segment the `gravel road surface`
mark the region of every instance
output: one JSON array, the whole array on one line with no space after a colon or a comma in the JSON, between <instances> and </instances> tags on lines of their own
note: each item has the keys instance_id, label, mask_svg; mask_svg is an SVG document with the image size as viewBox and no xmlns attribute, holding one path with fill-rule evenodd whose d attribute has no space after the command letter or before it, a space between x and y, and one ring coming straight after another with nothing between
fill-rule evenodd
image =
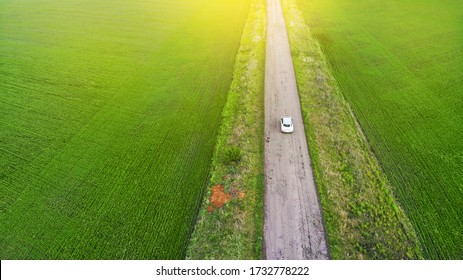
<instances>
[{"instance_id":1,"label":"gravel road surface","mask_svg":"<svg viewBox=\"0 0 463 280\"><path fill-rule=\"evenodd\" d=\"M265 177L266 175L264 241L265 255L267 259L329 259L317 190L314 182L313 175L301 113L295 77L286 28L281 7L280 0L267 0L267 11L268 15L265 85ZM293 117L295 130L293 134L284 134L280 132L279 120L282 115L289 115Z\"/></svg>"}]
</instances>

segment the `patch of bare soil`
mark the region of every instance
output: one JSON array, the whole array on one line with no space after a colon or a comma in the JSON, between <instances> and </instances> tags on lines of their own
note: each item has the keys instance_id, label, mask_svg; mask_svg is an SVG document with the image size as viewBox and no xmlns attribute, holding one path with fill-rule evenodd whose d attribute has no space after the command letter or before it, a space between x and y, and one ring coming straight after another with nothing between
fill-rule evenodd
<instances>
[{"instance_id":1,"label":"patch of bare soil","mask_svg":"<svg viewBox=\"0 0 463 280\"><path fill-rule=\"evenodd\" d=\"M225 204L231 200L236 199L241 200L245 198L245 193L240 191L237 187L238 186L233 186L231 187L229 192L225 192L225 187L222 185L218 184L212 187L211 188L211 193L209 201L211 205L210 204L207 208L208 212L213 212L215 209L222 208Z\"/></svg>"}]
</instances>

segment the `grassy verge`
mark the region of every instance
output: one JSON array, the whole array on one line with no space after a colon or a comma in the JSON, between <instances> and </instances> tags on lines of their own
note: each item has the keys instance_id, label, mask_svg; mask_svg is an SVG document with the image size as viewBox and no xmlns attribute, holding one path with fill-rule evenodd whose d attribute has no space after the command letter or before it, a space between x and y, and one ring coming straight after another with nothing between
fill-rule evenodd
<instances>
[{"instance_id":1,"label":"grassy verge","mask_svg":"<svg viewBox=\"0 0 463 280\"><path fill-rule=\"evenodd\" d=\"M263 112L264 84L265 38L266 21L265 0L253 0L235 63L234 76L223 113L223 121L212 163L212 170L209 188L205 195L186 255L186 259L260 259L262 252L263 214L263 192L264 188L263 173L263 129L264 117Z\"/></svg>"},{"instance_id":2,"label":"grassy verge","mask_svg":"<svg viewBox=\"0 0 463 280\"><path fill-rule=\"evenodd\" d=\"M301 104L315 175L321 198L331 255L335 259L420 259L422 255L417 237L412 226L394 196L391 187L354 116L331 74L319 45L313 38L294 0L282 0L283 7L288 30Z\"/></svg>"}]
</instances>

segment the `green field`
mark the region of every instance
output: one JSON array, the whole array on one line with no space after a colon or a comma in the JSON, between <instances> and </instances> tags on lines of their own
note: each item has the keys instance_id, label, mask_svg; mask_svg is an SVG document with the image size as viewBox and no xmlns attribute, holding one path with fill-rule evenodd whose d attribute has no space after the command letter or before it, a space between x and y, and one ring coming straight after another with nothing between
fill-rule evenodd
<instances>
[{"instance_id":1,"label":"green field","mask_svg":"<svg viewBox=\"0 0 463 280\"><path fill-rule=\"evenodd\" d=\"M455 0L437 1L394 0L390 1L364 0L297 0L303 10L305 19L313 34L320 44L339 87L351 106L374 152L378 158L401 204L416 230L422 244L425 257L435 259L461 259L463 255L463 53L463 2Z\"/></svg>"},{"instance_id":2,"label":"green field","mask_svg":"<svg viewBox=\"0 0 463 280\"><path fill-rule=\"evenodd\" d=\"M47 0L2 0L0 7L0 258L5 259L161 259L182 258L207 180L223 107L232 77L234 61L249 6L249 0L168 0L137 1L131 0L79 0L69 1Z\"/></svg>"}]
</instances>

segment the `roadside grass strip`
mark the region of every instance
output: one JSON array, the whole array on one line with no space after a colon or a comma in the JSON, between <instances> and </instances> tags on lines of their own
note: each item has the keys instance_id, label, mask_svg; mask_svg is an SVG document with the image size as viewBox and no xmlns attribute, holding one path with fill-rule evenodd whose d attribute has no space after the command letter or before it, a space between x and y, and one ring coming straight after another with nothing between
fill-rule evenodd
<instances>
[{"instance_id":1,"label":"roadside grass strip","mask_svg":"<svg viewBox=\"0 0 463 280\"><path fill-rule=\"evenodd\" d=\"M243 33L239 50L236 58L233 79L223 113L223 120L213 158L211 177L209 187L204 197L197 221L187 252L187 259L262 259L263 211L263 193L264 189L263 168L263 137L264 111L263 107L264 89L265 38L266 22L266 0L253 0Z\"/></svg>"},{"instance_id":2,"label":"roadside grass strip","mask_svg":"<svg viewBox=\"0 0 463 280\"><path fill-rule=\"evenodd\" d=\"M295 0L281 0L287 25L303 115L309 147L323 211L331 257L335 259L421 259L422 255L416 233L393 194L391 186L384 174L350 108L331 73L318 43L313 37Z\"/></svg>"}]
</instances>

